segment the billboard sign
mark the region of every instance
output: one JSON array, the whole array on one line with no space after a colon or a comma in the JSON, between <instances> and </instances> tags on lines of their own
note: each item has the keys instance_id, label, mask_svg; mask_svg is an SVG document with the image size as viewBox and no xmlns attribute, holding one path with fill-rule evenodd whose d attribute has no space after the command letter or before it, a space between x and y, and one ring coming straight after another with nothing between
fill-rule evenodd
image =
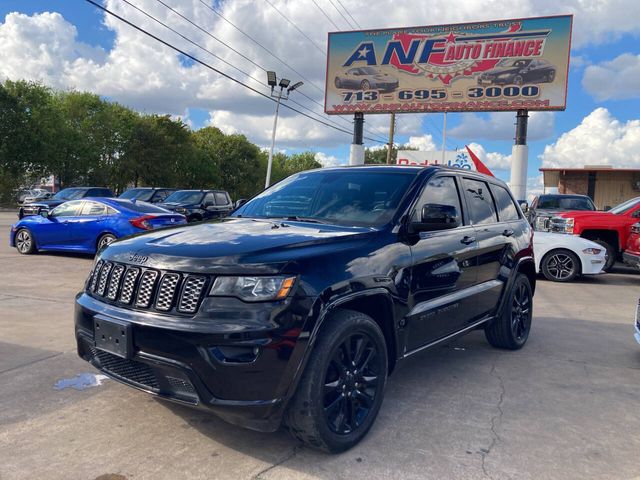
<instances>
[{"instance_id":1,"label":"billboard sign","mask_svg":"<svg viewBox=\"0 0 640 480\"><path fill-rule=\"evenodd\" d=\"M325 110L327 114L378 113L406 112L411 113L470 111L547 110L565 110L572 19L572 15L433 26L361 31L348 31L329 33L325 101Z\"/></svg>"},{"instance_id":2,"label":"billboard sign","mask_svg":"<svg viewBox=\"0 0 640 480\"><path fill-rule=\"evenodd\" d=\"M403 150L398 150L396 162L397 165L443 165L449 167L476 171L474 163L467 152L462 150L450 151L445 151L444 162L442 151L425 151Z\"/></svg>"}]
</instances>

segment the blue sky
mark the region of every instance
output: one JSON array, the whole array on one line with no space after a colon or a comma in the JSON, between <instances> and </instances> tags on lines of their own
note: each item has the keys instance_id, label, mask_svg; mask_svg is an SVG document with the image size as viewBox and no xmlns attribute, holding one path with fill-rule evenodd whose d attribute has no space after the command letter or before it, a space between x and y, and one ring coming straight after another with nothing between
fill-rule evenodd
<instances>
[{"instance_id":1,"label":"blue sky","mask_svg":"<svg viewBox=\"0 0 640 480\"><path fill-rule=\"evenodd\" d=\"M110 18L81 0L5 0L0 3L0 39L4 47L0 55L0 78L39 80L56 88L75 88L89 90L142 111L179 115L195 129L212 123L226 131L243 133L261 146L268 146L273 106L171 52ZM640 145L640 59L638 45L640 19L627 19L637 7L634 1L617 0L581 3L571 0L558 12L553 1L525 2L518 6L502 8L503 3L467 0L461 12L449 12L445 2L434 19L421 1L405 1L383 18L376 14L377 8L362 9L360 0L344 0L344 4L364 28L372 28L494 19L502 15L486 13L490 10L504 12L503 18L552 14L574 13L574 39L566 110L531 119L531 128L539 134L529 142L529 175L533 189L540 165L578 166L605 163L615 166L640 166L640 155L635 147ZM317 85L323 85L325 65L321 54L272 8L262 2L231 0L212 4L230 20ZM483 157L504 180L509 178L508 163L513 141L515 113L496 118L483 113L471 120L459 113L449 113L447 147L454 148L473 143L480 146ZM347 161L350 135L332 131L285 111L278 132L278 148L288 151L316 150L325 164ZM250 58L275 70L287 68L266 57L259 47L197 1L166 0L170 5ZM442 114L399 115L399 131L395 142L440 147L442 140ZM130 0L147 11L151 12L235 65L260 77L264 74L211 38L185 24L152 0ZM334 29L307 0L286 3L280 0L273 3L320 45L326 45L326 32ZM176 38L116 0L106 0L105 4L177 44ZM384 136L389 116L366 117L368 131ZM322 103L322 94L307 83L303 88L306 94ZM320 108L294 92L297 99L320 114ZM328 3L326 12L338 23L341 19ZM342 126L349 130L348 121L332 119ZM191 48L198 57L214 60ZM455 127L466 135L454 137ZM15 12L26 15L20 18L9 15ZM43 12L55 12L60 15L44 16Z\"/></svg>"}]
</instances>

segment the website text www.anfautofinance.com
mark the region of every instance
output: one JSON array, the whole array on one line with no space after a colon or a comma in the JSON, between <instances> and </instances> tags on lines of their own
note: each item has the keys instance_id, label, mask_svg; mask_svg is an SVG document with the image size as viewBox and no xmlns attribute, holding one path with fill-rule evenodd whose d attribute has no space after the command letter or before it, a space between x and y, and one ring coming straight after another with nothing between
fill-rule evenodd
<instances>
[{"instance_id":1,"label":"website text www.anfautofinance.com","mask_svg":"<svg viewBox=\"0 0 640 480\"><path fill-rule=\"evenodd\" d=\"M333 104L327 113L332 114L353 113L357 112L370 113L411 112L432 112L455 111L478 111L513 110L522 108L531 109L550 109L550 100L543 100L527 99L524 100L461 101L430 103L419 103L415 102L401 103L381 103L369 104L365 103L349 104Z\"/></svg>"}]
</instances>

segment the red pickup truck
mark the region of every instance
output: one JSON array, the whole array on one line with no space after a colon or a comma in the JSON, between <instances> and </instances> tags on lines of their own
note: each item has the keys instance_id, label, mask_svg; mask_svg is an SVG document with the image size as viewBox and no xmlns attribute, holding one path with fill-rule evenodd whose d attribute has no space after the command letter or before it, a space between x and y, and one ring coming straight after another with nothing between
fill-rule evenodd
<instances>
[{"instance_id":1,"label":"red pickup truck","mask_svg":"<svg viewBox=\"0 0 640 480\"><path fill-rule=\"evenodd\" d=\"M617 259L622 259L622 255L626 248L632 225L637 222L640 217L640 196L620 204L608 211L571 211L560 214L551 220L551 231L577 235L600 244L607 249L608 259L603 271L609 271Z\"/></svg>"}]
</instances>

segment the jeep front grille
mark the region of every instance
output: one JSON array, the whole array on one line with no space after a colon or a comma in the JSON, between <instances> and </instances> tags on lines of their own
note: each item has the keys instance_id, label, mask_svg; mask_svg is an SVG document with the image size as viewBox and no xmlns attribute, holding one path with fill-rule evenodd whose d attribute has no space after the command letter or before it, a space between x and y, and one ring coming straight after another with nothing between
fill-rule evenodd
<instances>
[{"instance_id":1,"label":"jeep front grille","mask_svg":"<svg viewBox=\"0 0 640 480\"><path fill-rule=\"evenodd\" d=\"M163 272L155 269L130 266L113 262L105 262L101 260L96 263L87 283L87 292L93 296L108 302L137 309L154 310L164 313L174 311L185 314L194 314L198 309L209 280L207 276L184 274L173 272Z\"/></svg>"}]
</instances>

